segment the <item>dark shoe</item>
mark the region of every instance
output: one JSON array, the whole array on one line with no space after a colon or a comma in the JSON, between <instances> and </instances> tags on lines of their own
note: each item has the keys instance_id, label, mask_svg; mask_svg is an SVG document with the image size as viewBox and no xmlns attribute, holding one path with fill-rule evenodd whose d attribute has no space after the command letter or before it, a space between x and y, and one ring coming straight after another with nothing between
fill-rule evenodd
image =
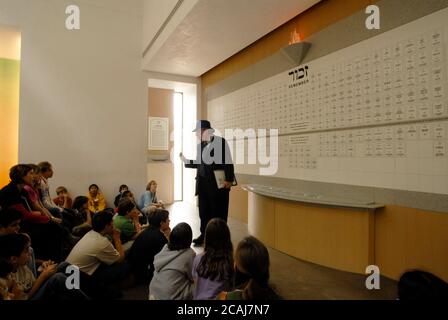
<instances>
[{"instance_id":1,"label":"dark shoe","mask_svg":"<svg viewBox=\"0 0 448 320\"><path fill-rule=\"evenodd\" d=\"M193 242L195 246L199 246L203 244L204 242L204 238L202 235L192 241Z\"/></svg>"}]
</instances>

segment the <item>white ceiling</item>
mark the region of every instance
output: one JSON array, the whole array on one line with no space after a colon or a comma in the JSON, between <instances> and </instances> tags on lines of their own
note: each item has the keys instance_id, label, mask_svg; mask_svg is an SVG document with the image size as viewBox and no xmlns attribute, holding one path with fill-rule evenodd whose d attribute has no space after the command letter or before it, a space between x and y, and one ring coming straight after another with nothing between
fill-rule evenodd
<instances>
[{"instance_id":1,"label":"white ceiling","mask_svg":"<svg viewBox=\"0 0 448 320\"><path fill-rule=\"evenodd\" d=\"M197 77L209 70L233 55L320 1L319 0L164 0L145 0L144 7L143 54L143 69L149 71ZM159 30L159 35L154 38ZM177 4L177 10L173 10Z\"/></svg>"}]
</instances>

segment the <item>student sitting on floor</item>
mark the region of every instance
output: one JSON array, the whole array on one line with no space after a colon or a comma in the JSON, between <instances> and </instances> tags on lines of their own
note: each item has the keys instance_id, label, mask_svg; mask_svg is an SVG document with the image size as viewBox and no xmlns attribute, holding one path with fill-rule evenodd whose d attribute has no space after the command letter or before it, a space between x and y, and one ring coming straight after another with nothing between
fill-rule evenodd
<instances>
[{"instance_id":1,"label":"student sitting on floor","mask_svg":"<svg viewBox=\"0 0 448 320\"><path fill-rule=\"evenodd\" d=\"M134 202L129 198L125 198L120 201L118 208L118 214L114 220L114 227L120 231L121 237L121 242L124 244L131 240L135 240L138 236L142 230L141 226L139 222L139 212Z\"/></svg>"},{"instance_id":2,"label":"student sitting on floor","mask_svg":"<svg viewBox=\"0 0 448 320\"><path fill-rule=\"evenodd\" d=\"M89 284L94 284L92 287L98 286L102 287L113 286L117 286L120 281L125 278L129 268L125 260L125 255L120 238L120 232L113 227L113 214L107 211L102 211L95 214L92 218L92 226L93 230L89 231L75 246L70 253L66 260L69 263L78 267L82 273L86 274ZM109 240L106 236L112 236L113 240L113 245ZM90 288L86 288L86 292L90 294Z\"/></svg>"},{"instance_id":3,"label":"student sitting on floor","mask_svg":"<svg viewBox=\"0 0 448 320\"><path fill-rule=\"evenodd\" d=\"M145 225L148 223L148 219L147 216L148 212L145 214L142 212L135 199L133 193L129 190L125 190L127 191L123 191L121 200L122 199L130 199L135 205L139 213L138 217L140 218L138 219L141 225ZM117 207L116 212L118 212L118 208ZM155 210L158 207L154 207Z\"/></svg>"},{"instance_id":4,"label":"student sitting on floor","mask_svg":"<svg viewBox=\"0 0 448 320\"><path fill-rule=\"evenodd\" d=\"M68 252L79 239L73 236L71 233L73 226L77 225L78 221L73 217L73 212L68 209L66 210L62 208L58 209L50 208L50 210L45 207L42 202L43 201L39 196L39 191L42 187L42 182L44 178L40 173L40 167L32 164L29 165L33 168L33 184L26 183L24 189L27 194L27 198L33 210L36 210L51 218L51 221L59 225L64 241L64 251L66 255ZM50 176L48 172L46 176ZM62 209L62 213L58 211ZM52 176L51 168L50 171Z\"/></svg>"},{"instance_id":5,"label":"student sitting on floor","mask_svg":"<svg viewBox=\"0 0 448 320\"><path fill-rule=\"evenodd\" d=\"M53 201L50 195L48 180L53 177L53 170L52 166L49 162L45 161L38 164L40 172L40 178L41 176L39 187L40 196L42 203L46 209L50 211L53 216L60 218L62 218L63 213L64 209L57 206Z\"/></svg>"},{"instance_id":6,"label":"student sitting on floor","mask_svg":"<svg viewBox=\"0 0 448 320\"><path fill-rule=\"evenodd\" d=\"M53 202L50 195L48 180L53 176L53 170L52 165L48 162L42 162L37 166L40 171L39 178L39 190L41 202L46 209L50 212L52 216L58 218L62 219L62 224L67 232L64 232L67 239L71 245L67 246L69 250L77 240L71 236L71 230L82 222L74 215L72 210L67 208L60 207Z\"/></svg>"},{"instance_id":7,"label":"student sitting on floor","mask_svg":"<svg viewBox=\"0 0 448 320\"><path fill-rule=\"evenodd\" d=\"M276 300L279 298L269 285L269 266L270 264L268 251L264 244L254 237L250 236L245 238L239 243L235 253L235 284L236 290L229 292L222 292L217 298L221 300Z\"/></svg>"},{"instance_id":8,"label":"student sitting on floor","mask_svg":"<svg viewBox=\"0 0 448 320\"><path fill-rule=\"evenodd\" d=\"M63 233L59 225L51 222L49 217L31 209L26 193L24 189L25 184L31 185L33 177L32 166L20 164L10 168L10 176L11 182L0 191L0 205L3 209L12 208L17 210L22 213L22 218L21 227L23 231L30 235L32 239L36 257L46 260L50 259L56 261L62 261L62 247Z\"/></svg>"},{"instance_id":9,"label":"student sitting on floor","mask_svg":"<svg viewBox=\"0 0 448 320\"><path fill-rule=\"evenodd\" d=\"M29 254L30 238L24 234L10 234L0 238L0 257L5 259L12 265L15 284L18 287L13 291L15 295L15 299L26 300L30 299L35 300L86 300L90 299L79 289L68 289L66 285L67 277L64 272L69 265L65 263L58 266L58 265L51 261L45 262L42 266L42 271L36 279L27 265L30 258Z\"/></svg>"},{"instance_id":10,"label":"student sitting on floor","mask_svg":"<svg viewBox=\"0 0 448 320\"><path fill-rule=\"evenodd\" d=\"M207 225L205 233L205 243L204 252L196 256L193 263L193 276L196 286L194 296L194 300L202 300L215 299L218 294L222 291L227 291L231 289L233 276L233 248L229 229L225 221L219 218L213 218Z\"/></svg>"},{"instance_id":11,"label":"student sitting on floor","mask_svg":"<svg viewBox=\"0 0 448 320\"><path fill-rule=\"evenodd\" d=\"M39 193L40 182L42 178L40 174L40 170L38 166L33 164L28 164L33 168L32 173L33 177L32 184L25 184L24 189L27 195L27 198L31 207L33 210L41 212L41 214L48 216L52 221L62 225L62 219L57 217L52 214L43 204L40 198ZM59 217L61 216L58 214Z\"/></svg>"},{"instance_id":12,"label":"student sitting on floor","mask_svg":"<svg viewBox=\"0 0 448 320\"><path fill-rule=\"evenodd\" d=\"M119 192L116 196L114 200L114 204L115 208L117 208L120 201L122 199L123 193L124 192L129 190L128 186L124 184L121 184L119 188Z\"/></svg>"},{"instance_id":13,"label":"student sitting on floor","mask_svg":"<svg viewBox=\"0 0 448 320\"><path fill-rule=\"evenodd\" d=\"M63 186L59 186L56 190L57 197L53 199L53 202L59 207L63 209L71 209L72 207L72 200L68 193L67 189Z\"/></svg>"},{"instance_id":14,"label":"student sitting on floor","mask_svg":"<svg viewBox=\"0 0 448 320\"><path fill-rule=\"evenodd\" d=\"M134 242L127 256L127 259L131 266L133 274L138 282L148 284L152 278L154 270L154 266L153 264L155 255L161 251L164 246L168 241L169 234L171 231L169 225L169 211L162 209L156 209L149 217L149 227L140 233Z\"/></svg>"},{"instance_id":15,"label":"student sitting on floor","mask_svg":"<svg viewBox=\"0 0 448 320\"><path fill-rule=\"evenodd\" d=\"M169 238L169 243L163 247L162 251L155 256L154 261L154 274L149 287L149 300L190 300L193 298L194 284L192 276L192 263L196 253L190 248L192 240L192 231L190 226L186 223L179 223L171 232Z\"/></svg>"},{"instance_id":16,"label":"student sitting on floor","mask_svg":"<svg viewBox=\"0 0 448 320\"><path fill-rule=\"evenodd\" d=\"M163 202L158 200L156 195L157 187L157 183L155 180L151 180L148 184L146 188L146 191L140 197L138 205L140 209L145 215L149 215L150 209L153 207L164 209L164 207Z\"/></svg>"},{"instance_id":17,"label":"student sitting on floor","mask_svg":"<svg viewBox=\"0 0 448 320\"><path fill-rule=\"evenodd\" d=\"M76 215L78 215L83 221L83 223L76 226L72 229L72 233L76 236L81 238L88 232L92 229L92 214L88 208L88 198L84 196L79 196L74 199L73 205L73 209Z\"/></svg>"},{"instance_id":18,"label":"student sitting on floor","mask_svg":"<svg viewBox=\"0 0 448 320\"><path fill-rule=\"evenodd\" d=\"M106 208L106 202L104 197L100 191L98 185L92 183L89 187L89 192L87 196L89 200L89 209L92 213L96 213L102 211Z\"/></svg>"},{"instance_id":19,"label":"student sitting on floor","mask_svg":"<svg viewBox=\"0 0 448 320\"><path fill-rule=\"evenodd\" d=\"M13 282L13 268L9 261L3 258L0 258L0 301L5 300L14 300L15 296L13 292L12 293L14 283Z\"/></svg>"},{"instance_id":20,"label":"student sitting on floor","mask_svg":"<svg viewBox=\"0 0 448 320\"><path fill-rule=\"evenodd\" d=\"M0 209L0 236L19 233L22 214L18 211L14 209L8 209L4 210ZM33 273L36 278L37 274L36 263L41 264L43 261L35 259L34 251L30 245L30 261L28 266Z\"/></svg>"},{"instance_id":21,"label":"student sitting on floor","mask_svg":"<svg viewBox=\"0 0 448 320\"><path fill-rule=\"evenodd\" d=\"M0 236L1 236L9 234L18 233L20 229L20 224L22 217L22 213L14 209L8 209L4 210L0 208Z\"/></svg>"}]
</instances>

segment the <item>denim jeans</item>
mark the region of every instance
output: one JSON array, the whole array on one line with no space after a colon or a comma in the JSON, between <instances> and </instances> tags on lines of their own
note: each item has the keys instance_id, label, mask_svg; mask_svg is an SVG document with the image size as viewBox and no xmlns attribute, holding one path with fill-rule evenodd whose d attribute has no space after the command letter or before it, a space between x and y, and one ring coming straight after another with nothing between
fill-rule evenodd
<instances>
[{"instance_id":1,"label":"denim jeans","mask_svg":"<svg viewBox=\"0 0 448 320\"><path fill-rule=\"evenodd\" d=\"M81 301L90 299L82 290L78 289L69 289L66 284L67 278L69 275L65 273L67 268L69 265L66 261L58 265L56 273L47 279L38 290L30 300L62 300L67 301L72 300Z\"/></svg>"}]
</instances>

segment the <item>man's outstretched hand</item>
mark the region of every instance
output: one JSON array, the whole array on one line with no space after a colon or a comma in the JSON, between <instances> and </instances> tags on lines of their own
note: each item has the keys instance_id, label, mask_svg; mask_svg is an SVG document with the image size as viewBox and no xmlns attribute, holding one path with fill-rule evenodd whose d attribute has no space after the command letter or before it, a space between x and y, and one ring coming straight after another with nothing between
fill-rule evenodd
<instances>
[{"instance_id":1,"label":"man's outstretched hand","mask_svg":"<svg viewBox=\"0 0 448 320\"><path fill-rule=\"evenodd\" d=\"M184 156L182 152L179 154L179 156L182 161L182 162L186 163L187 161L186 157Z\"/></svg>"}]
</instances>

